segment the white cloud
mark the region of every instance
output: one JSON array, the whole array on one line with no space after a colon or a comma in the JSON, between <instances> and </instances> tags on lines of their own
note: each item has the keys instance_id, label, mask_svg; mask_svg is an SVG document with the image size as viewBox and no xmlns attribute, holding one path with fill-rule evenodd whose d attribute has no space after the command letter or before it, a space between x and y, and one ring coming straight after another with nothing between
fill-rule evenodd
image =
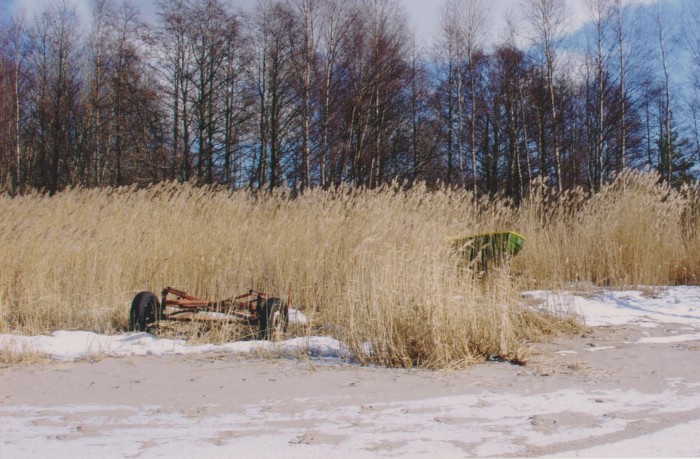
<instances>
[{"instance_id":1,"label":"white cloud","mask_svg":"<svg viewBox=\"0 0 700 459\"><path fill-rule=\"evenodd\" d=\"M30 19L44 11L50 6L59 4L61 0L7 0L9 13L13 15L23 15ZM90 16L89 0L66 0L66 4L75 8L78 15L82 20Z\"/></svg>"},{"instance_id":2,"label":"white cloud","mask_svg":"<svg viewBox=\"0 0 700 459\"><path fill-rule=\"evenodd\" d=\"M417 37L421 40L429 42L434 40L440 29L440 19L446 0L401 0L402 5L406 8L410 24L416 28ZM491 0L488 4L491 22L489 42L494 43L503 41L507 32L506 17L511 16L515 22L517 33L524 34L524 28L522 10L523 0ZM568 28L571 32L581 27L588 19L589 15L586 9L586 2L582 0L565 0L568 13ZM651 4L657 1L666 2L677 2L682 0L625 0L626 4L632 5L639 4Z\"/></svg>"},{"instance_id":3,"label":"white cloud","mask_svg":"<svg viewBox=\"0 0 700 459\"><path fill-rule=\"evenodd\" d=\"M0 0L0 4L7 3L7 9L12 15L24 13L30 18L46 9L49 5L55 5L64 0ZM91 5L94 0L65 0L67 5L73 6L81 19L85 24L89 23L91 14ZM155 18L157 8L156 5L156 0L131 0L131 3L138 8L144 19L151 19ZM252 9L259 0L223 0L223 2L229 4L235 9ZM112 0L112 3L116 6L120 5L123 0Z\"/></svg>"},{"instance_id":4,"label":"white cloud","mask_svg":"<svg viewBox=\"0 0 700 459\"><path fill-rule=\"evenodd\" d=\"M446 0L398 0L405 9L410 25L415 27L418 39L426 43L433 42L439 30L441 12L444 7ZM490 42L498 42L504 39L506 31L506 18L509 14L517 21L517 26L522 28L522 0L492 0L487 3L491 13ZM29 18L51 5L63 0L3 0L7 5L7 10L13 15L24 11ZM575 30L585 23L588 17L585 0L565 0L569 13L570 29ZM64 0L70 5L74 6L84 25L89 23L90 17L90 5L92 0ZM156 10L155 0L132 0L133 4L137 6L145 19L154 19ZM236 9L252 10L258 0L224 0ZM683 1L681 0L624 0L628 4L651 4L657 1L665 3ZM121 0L114 0L115 5Z\"/></svg>"}]
</instances>

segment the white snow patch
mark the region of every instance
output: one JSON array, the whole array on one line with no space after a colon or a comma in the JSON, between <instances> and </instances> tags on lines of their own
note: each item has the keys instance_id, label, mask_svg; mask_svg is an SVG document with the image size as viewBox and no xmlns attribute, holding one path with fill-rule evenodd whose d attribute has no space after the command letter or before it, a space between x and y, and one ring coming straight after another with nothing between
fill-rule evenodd
<instances>
[{"instance_id":1,"label":"white snow patch","mask_svg":"<svg viewBox=\"0 0 700 459\"><path fill-rule=\"evenodd\" d=\"M288 322L292 324L308 324L308 319L302 312L298 310L293 308L289 308L288 315ZM231 315L226 313L206 311L202 311L197 313L199 317L206 318L214 320L231 320Z\"/></svg>"},{"instance_id":2,"label":"white snow patch","mask_svg":"<svg viewBox=\"0 0 700 459\"><path fill-rule=\"evenodd\" d=\"M615 349L615 346L603 346L599 347L591 347L584 349L589 352L593 352L609 350Z\"/></svg>"},{"instance_id":3,"label":"white snow patch","mask_svg":"<svg viewBox=\"0 0 700 459\"><path fill-rule=\"evenodd\" d=\"M104 335L83 331L57 331L48 336L0 335L0 348L14 353L33 352L46 355L55 360L70 361L95 356L104 356L121 357L125 356L201 354L211 352L221 352L242 354L262 351L291 356L305 354L314 357L352 360L353 356L341 342L332 338L316 336L296 338L280 342L262 341L239 341L217 345L213 344L189 345L183 340L159 339L150 334L143 332L118 335Z\"/></svg>"},{"instance_id":4,"label":"white snow patch","mask_svg":"<svg viewBox=\"0 0 700 459\"><path fill-rule=\"evenodd\" d=\"M700 333L693 334L689 334L679 335L660 337L651 337L641 338L636 342L642 344L649 344L653 343L660 344L665 344L685 342L692 341L700 341Z\"/></svg>"},{"instance_id":5,"label":"white snow patch","mask_svg":"<svg viewBox=\"0 0 700 459\"><path fill-rule=\"evenodd\" d=\"M657 291L653 289L631 290L620 291L608 290L587 295L570 292L532 291L524 292L523 295L543 302L541 307L553 312L564 311L572 312L584 319L588 326L606 326L630 324L646 327L655 327L661 324L675 323L684 324L696 330L700 329L700 286L674 286L661 288Z\"/></svg>"},{"instance_id":6,"label":"white snow patch","mask_svg":"<svg viewBox=\"0 0 700 459\"><path fill-rule=\"evenodd\" d=\"M306 316L300 311L296 309L290 307L289 312L289 323L302 324L307 324L308 320Z\"/></svg>"}]
</instances>

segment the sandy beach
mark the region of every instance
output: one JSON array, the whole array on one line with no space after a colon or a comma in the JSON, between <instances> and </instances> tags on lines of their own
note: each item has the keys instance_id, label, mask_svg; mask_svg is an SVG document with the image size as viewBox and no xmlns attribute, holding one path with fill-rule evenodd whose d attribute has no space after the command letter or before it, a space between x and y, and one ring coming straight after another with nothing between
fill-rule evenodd
<instances>
[{"instance_id":1,"label":"sandy beach","mask_svg":"<svg viewBox=\"0 0 700 459\"><path fill-rule=\"evenodd\" d=\"M525 367L492 361L463 370L443 372L362 367L329 359L255 358L219 353L110 358L89 362L57 362L0 369L0 416L2 420L0 457L15 458L46 457L406 457L529 456L699 456L700 448L694 437L700 426L700 341L692 340L695 329L679 323L650 328L633 325L594 327L590 332L534 346L532 359Z\"/></svg>"}]
</instances>

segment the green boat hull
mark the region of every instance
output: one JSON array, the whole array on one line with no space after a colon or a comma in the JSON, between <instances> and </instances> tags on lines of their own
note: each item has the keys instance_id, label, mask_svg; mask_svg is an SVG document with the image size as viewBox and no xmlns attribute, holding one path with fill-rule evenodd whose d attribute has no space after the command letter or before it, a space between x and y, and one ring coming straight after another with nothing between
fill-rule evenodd
<instances>
[{"instance_id":1,"label":"green boat hull","mask_svg":"<svg viewBox=\"0 0 700 459\"><path fill-rule=\"evenodd\" d=\"M452 239L452 246L462 258L471 263L478 262L485 270L489 264L498 264L516 255L523 249L526 239L523 235L509 231L507 232L497 232L459 237Z\"/></svg>"}]
</instances>

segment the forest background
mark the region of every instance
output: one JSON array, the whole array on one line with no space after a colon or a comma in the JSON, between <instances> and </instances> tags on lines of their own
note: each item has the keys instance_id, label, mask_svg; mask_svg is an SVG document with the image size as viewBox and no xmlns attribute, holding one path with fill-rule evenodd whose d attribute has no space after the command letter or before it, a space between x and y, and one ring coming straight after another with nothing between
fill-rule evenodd
<instances>
[{"instance_id":1,"label":"forest background","mask_svg":"<svg viewBox=\"0 0 700 459\"><path fill-rule=\"evenodd\" d=\"M491 41L493 23L485 0L451 0L442 5L440 27L429 47L418 42L400 2L393 0L308 0L262 1L250 11L237 10L223 0L159 0L153 21L143 22L135 3L117 0L93 0L87 20L69 1L54 2L32 15L5 16L0 27L0 189L15 195L36 189L54 193L69 187L99 187L174 181L221 185L229 189L272 189L283 186L297 193L309 187L331 188L343 184L374 187L394 181L409 184L419 181L462 187L478 195L499 193L519 202L537 177L559 191L580 187L594 192L626 168L657 170L661 178L675 185L695 180L700 154L700 7L697 2L658 1L632 5L622 0L585 0L586 26L569 30L571 16L563 0L522 0L522 21L510 20L500 40Z\"/></svg>"}]
</instances>

